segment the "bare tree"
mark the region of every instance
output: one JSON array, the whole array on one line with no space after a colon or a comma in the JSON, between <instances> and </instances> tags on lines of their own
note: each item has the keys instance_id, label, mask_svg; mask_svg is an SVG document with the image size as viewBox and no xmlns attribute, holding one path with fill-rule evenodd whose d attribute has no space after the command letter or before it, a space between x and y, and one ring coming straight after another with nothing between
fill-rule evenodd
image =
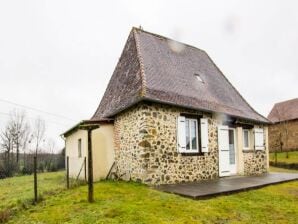
<instances>
[{"instance_id":1,"label":"bare tree","mask_svg":"<svg viewBox=\"0 0 298 224\"><path fill-rule=\"evenodd\" d=\"M47 171L49 171L53 168L55 161L54 162L55 158L55 153L54 153L56 146L56 144L54 140L50 138L50 139L47 140L46 148L44 149L46 149L45 153L44 153L46 157L45 160L45 167Z\"/></svg>"},{"instance_id":2,"label":"bare tree","mask_svg":"<svg viewBox=\"0 0 298 224\"><path fill-rule=\"evenodd\" d=\"M53 171L59 169L60 162L59 158L62 156L55 154L56 147L55 140L49 139L45 145L45 121L39 117L33 122L31 128L27 121L25 112L16 110L14 110L10 113L10 117L4 130L0 134L0 178L4 178L9 176L13 176L15 172L19 171L24 174L29 174L33 172L33 156L39 156L39 171ZM23 152L23 157L22 159L21 152ZM23 163L19 162L23 160Z\"/></svg>"},{"instance_id":3,"label":"bare tree","mask_svg":"<svg viewBox=\"0 0 298 224\"><path fill-rule=\"evenodd\" d=\"M9 124L11 128L11 133L13 137L13 143L16 150L16 161L19 165L20 151L23 150L26 145L26 143L29 131L29 125L26 120L26 116L24 111L13 110L10 114L10 117Z\"/></svg>"},{"instance_id":4,"label":"bare tree","mask_svg":"<svg viewBox=\"0 0 298 224\"><path fill-rule=\"evenodd\" d=\"M13 144L13 137L11 129L11 126L8 124L5 129L1 134L1 147L4 152L4 160L3 169L4 175L2 176L12 176L14 171L13 161L12 160Z\"/></svg>"},{"instance_id":5,"label":"bare tree","mask_svg":"<svg viewBox=\"0 0 298 224\"><path fill-rule=\"evenodd\" d=\"M44 141L45 131L45 121L39 117L35 120L35 121L33 125L32 135L31 136L31 140L30 142L34 144L34 150L35 156L37 156L41 149L41 145L45 140Z\"/></svg>"},{"instance_id":6,"label":"bare tree","mask_svg":"<svg viewBox=\"0 0 298 224\"><path fill-rule=\"evenodd\" d=\"M30 127L28 123L27 126L28 124L27 129L28 130L24 133L22 145L23 147L22 146L23 153L23 171L25 171L24 169L26 169L27 164L28 160L27 162L27 157L26 153L28 152L28 148L30 136Z\"/></svg>"}]
</instances>

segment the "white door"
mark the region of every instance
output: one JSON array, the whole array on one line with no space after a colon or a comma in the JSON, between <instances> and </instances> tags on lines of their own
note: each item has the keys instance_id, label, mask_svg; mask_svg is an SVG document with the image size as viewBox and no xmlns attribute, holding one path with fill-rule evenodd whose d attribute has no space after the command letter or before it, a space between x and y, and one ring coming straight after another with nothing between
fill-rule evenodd
<instances>
[{"instance_id":1,"label":"white door","mask_svg":"<svg viewBox=\"0 0 298 224\"><path fill-rule=\"evenodd\" d=\"M230 175L230 167L229 140L229 127L227 126L219 125L218 128L218 139L219 157L219 176L221 177Z\"/></svg>"},{"instance_id":2,"label":"white door","mask_svg":"<svg viewBox=\"0 0 298 224\"><path fill-rule=\"evenodd\" d=\"M235 133L235 129L229 129L229 158L230 170L230 174L236 174L237 172L236 156L236 146L235 141L236 143Z\"/></svg>"}]
</instances>

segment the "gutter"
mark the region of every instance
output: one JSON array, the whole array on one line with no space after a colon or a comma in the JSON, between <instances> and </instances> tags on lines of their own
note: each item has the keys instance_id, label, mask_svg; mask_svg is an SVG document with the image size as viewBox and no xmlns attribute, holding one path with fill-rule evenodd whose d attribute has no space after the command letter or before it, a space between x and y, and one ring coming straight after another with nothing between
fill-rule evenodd
<instances>
[{"instance_id":1,"label":"gutter","mask_svg":"<svg viewBox=\"0 0 298 224\"><path fill-rule=\"evenodd\" d=\"M180 105L173 103L165 101L154 99L153 99L146 97L142 97L132 103L127 107L118 109L114 113L106 115L108 116L106 117L113 117L121 112L122 112L139 103L144 101L156 103L164 104L177 107L195 110L198 111L200 111L212 114L215 113L221 113L234 118L250 121L255 123L264 124L268 124L266 125L272 124L272 122L262 116L266 121L263 121L251 119L244 117L233 115L218 111L215 111L204 109L188 106Z\"/></svg>"},{"instance_id":2,"label":"gutter","mask_svg":"<svg viewBox=\"0 0 298 224\"><path fill-rule=\"evenodd\" d=\"M63 139L64 139L72 133L76 131L82 127L93 125L97 125L105 123L109 123L113 121L112 119L108 119L106 120L83 120L78 123L60 135Z\"/></svg>"}]
</instances>

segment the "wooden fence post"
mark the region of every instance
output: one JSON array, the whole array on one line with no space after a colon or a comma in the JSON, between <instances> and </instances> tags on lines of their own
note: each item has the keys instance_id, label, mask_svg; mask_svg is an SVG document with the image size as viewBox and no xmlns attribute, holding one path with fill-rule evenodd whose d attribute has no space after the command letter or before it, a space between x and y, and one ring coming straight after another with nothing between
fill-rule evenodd
<instances>
[{"instance_id":1,"label":"wooden fence post","mask_svg":"<svg viewBox=\"0 0 298 224\"><path fill-rule=\"evenodd\" d=\"M38 200L37 189L37 158L38 157L34 156L34 203L36 204Z\"/></svg>"},{"instance_id":2,"label":"wooden fence post","mask_svg":"<svg viewBox=\"0 0 298 224\"><path fill-rule=\"evenodd\" d=\"M79 127L79 129L83 130L87 130L88 140L88 165L88 202L94 202L94 196L93 177L93 167L92 148L92 130L99 128L99 124L81 124Z\"/></svg>"},{"instance_id":3,"label":"wooden fence post","mask_svg":"<svg viewBox=\"0 0 298 224\"><path fill-rule=\"evenodd\" d=\"M86 161L86 157L84 157L84 173L85 183L87 180L87 170L86 165L87 165Z\"/></svg>"},{"instance_id":4,"label":"wooden fence post","mask_svg":"<svg viewBox=\"0 0 298 224\"><path fill-rule=\"evenodd\" d=\"M93 167L92 150L92 129L88 129L88 201L90 202L94 202L94 195L93 178Z\"/></svg>"},{"instance_id":5,"label":"wooden fence post","mask_svg":"<svg viewBox=\"0 0 298 224\"><path fill-rule=\"evenodd\" d=\"M70 186L69 185L69 156L67 156L66 165L66 178L67 184L67 188L68 190Z\"/></svg>"}]
</instances>

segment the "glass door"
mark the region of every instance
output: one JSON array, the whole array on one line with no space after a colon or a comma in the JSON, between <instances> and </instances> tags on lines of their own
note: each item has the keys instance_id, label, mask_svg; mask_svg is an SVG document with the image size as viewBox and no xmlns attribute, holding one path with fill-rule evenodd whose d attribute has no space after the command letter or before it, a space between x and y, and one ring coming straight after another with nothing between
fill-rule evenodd
<instances>
[{"instance_id":1,"label":"glass door","mask_svg":"<svg viewBox=\"0 0 298 224\"><path fill-rule=\"evenodd\" d=\"M237 172L236 155L236 151L235 134L235 129L229 129L229 158L230 170L230 174L236 174Z\"/></svg>"}]
</instances>

